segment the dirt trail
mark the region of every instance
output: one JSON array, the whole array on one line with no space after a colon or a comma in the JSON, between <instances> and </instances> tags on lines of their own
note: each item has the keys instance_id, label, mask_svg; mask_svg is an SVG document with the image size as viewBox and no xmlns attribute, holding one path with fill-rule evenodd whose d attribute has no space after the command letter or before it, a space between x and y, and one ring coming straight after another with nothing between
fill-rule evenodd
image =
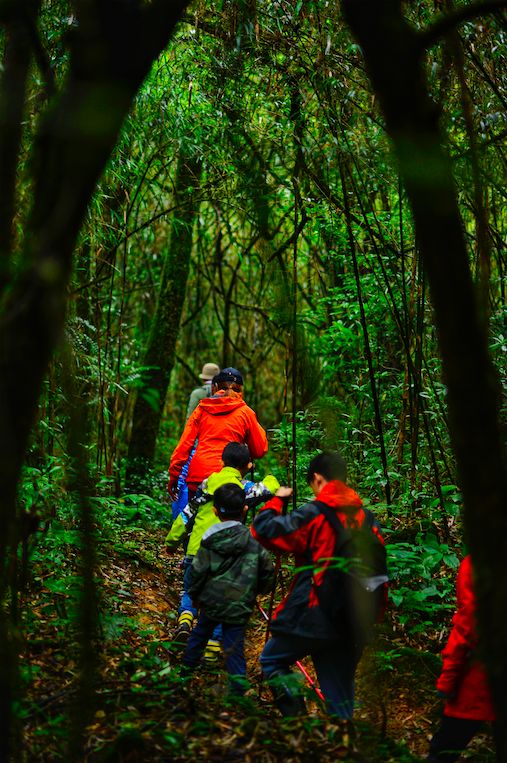
<instances>
[{"instance_id":1,"label":"dirt trail","mask_svg":"<svg viewBox=\"0 0 507 763\"><path fill-rule=\"evenodd\" d=\"M399 740L405 740L409 749L415 754L424 755L427 750L427 741L434 724L438 703L432 689L434 677L427 667L421 666L425 673L424 680L419 676L419 686L415 687L410 672L379 671L379 662L369 653L363 657L358 673L356 720L374 726L378 733ZM138 579L131 582L133 597L128 608L144 626L153 628L157 638L161 640L170 639L175 620L181 582L180 555L161 556L159 569L138 569ZM260 615L255 611L248 630L247 647L248 676L257 687L261 680L258 658L265 641L265 625ZM309 703L310 713L323 716L318 703ZM269 692L263 686L261 696L264 701L269 702ZM306 660L305 666L314 678L311 662ZM125 584L130 574L128 568L124 568ZM390 647L383 635L385 646ZM405 665L409 670L414 665Z\"/></svg>"},{"instance_id":2,"label":"dirt trail","mask_svg":"<svg viewBox=\"0 0 507 763\"><path fill-rule=\"evenodd\" d=\"M434 693L435 665L417 650L407 648L386 624L379 634L377 654L370 650L363 656L358 673L356 721L362 735L375 736L377 745L384 740L388 749L390 744L397 744L397 754L387 753L374 760L384 762L397 760L408 761L427 755L428 741L438 719L440 704ZM261 716L253 732L249 725L245 735L250 751L246 750L239 731L245 723L233 715L222 703L223 682L216 676L200 670L192 684L191 713L210 712L209 704L213 703L214 731L210 732L204 749L202 739L191 739L190 746L194 745L201 760L248 760L251 752L253 760L261 760L262 734L267 735L263 725L267 722L273 746L265 760L292 760L282 751L283 737L278 740L272 723L278 716L271 705L266 687L262 687L258 658L265 639L265 625L259 614L254 611L247 635L247 658L249 678L255 689L250 692L256 705L261 704ZM164 644L170 642L175 623L181 583L180 555L168 555L161 553L155 563L148 566L133 563L128 560L112 560L104 579L122 593L121 611L151 633L139 647L143 652L149 649L149 642ZM309 702L309 711L316 725L311 734L319 733L319 761L334 760L331 750L327 753L329 722L318 703ZM488 754L491 747L489 737L481 737L474 747L474 761L491 759ZM168 664L175 666L179 663L179 652L166 650ZM383 658L383 653L390 653L394 648L399 655L395 661ZM228 759L230 745L235 746L236 753ZM306 666L312 675L312 665L307 661ZM231 739L237 731L241 739ZM114 659L108 667L114 671ZM295 761L304 760L296 755ZM299 741L303 746L309 741Z\"/></svg>"},{"instance_id":3,"label":"dirt trail","mask_svg":"<svg viewBox=\"0 0 507 763\"><path fill-rule=\"evenodd\" d=\"M281 720L271 703L268 689L260 683L259 655L265 641L265 624L259 613L254 612L247 633L248 676L252 686L245 699L231 703L225 695L223 671L198 670L190 682L179 679L180 656L171 639L176 622L182 575L181 554L168 555L163 549L164 530L145 530L138 527L127 528L111 542L101 560L101 613L97 660L100 682L89 706L94 722L88 722L84 763L186 763L198 761L270 763L335 763L339 758L340 736L318 702L308 702L309 716L289 722ZM428 653L425 638L421 636L421 648L409 643L388 619L379 634L377 648L364 654L358 673L356 722L363 759L371 763L414 763L427 753L428 738L441 710L433 688L438 662ZM68 722L79 685L78 641L72 613L73 600L67 589L47 588L45 576L33 590L27 609L36 628L26 643L23 661L30 671L26 694L23 737L28 756L21 763L65 761ZM478 738L470 755L474 763L493 761L490 737Z\"/></svg>"}]
</instances>

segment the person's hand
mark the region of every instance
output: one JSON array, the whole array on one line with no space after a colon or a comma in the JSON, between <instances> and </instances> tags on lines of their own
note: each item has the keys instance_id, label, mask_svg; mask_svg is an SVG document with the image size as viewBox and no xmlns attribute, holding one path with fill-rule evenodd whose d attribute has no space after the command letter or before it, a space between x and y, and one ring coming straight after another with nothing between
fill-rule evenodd
<instances>
[{"instance_id":1,"label":"person's hand","mask_svg":"<svg viewBox=\"0 0 507 763\"><path fill-rule=\"evenodd\" d=\"M283 500L288 498L291 497L293 493L293 489L289 487L285 486L280 486L277 491L276 490L275 496L280 498Z\"/></svg>"},{"instance_id":2,"label":"person's hand","mask_svg":"<svg viewBox=\"0 0 507 763\"><path fill-rule=\"evenodd\" d=\"M173 501L177 499L178 495L178 486L177 481L170 480L168 484L168 490L169 496Z\"/></svg>"}]
</instances>

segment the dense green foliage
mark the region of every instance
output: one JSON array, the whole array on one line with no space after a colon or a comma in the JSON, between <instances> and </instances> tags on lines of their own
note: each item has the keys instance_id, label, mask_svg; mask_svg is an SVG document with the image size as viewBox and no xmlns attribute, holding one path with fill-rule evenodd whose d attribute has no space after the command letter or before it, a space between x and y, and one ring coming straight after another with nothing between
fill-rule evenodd
<instances>
[{"instance_id":1,"label":"dense green foliage","mask_svg":"<svg viewBox=\"0 0 507 763\"><path fill-rule=\"evenodd\" d=\"M236 364L245 374L248 399L268 427L277 426L283 413L291 408L292 356L297 364L296 409L313 409L330 442L339 442L354 462L367 458L361 475L380 500L387 482L393 505L408 500L414 508L456 481L446 430L445 389L441 382L431 310L418 260L410 214L393 167L385 158L389 148L379 120L369 105L369 90L355 48L332 8L315 5L295 11L280 4L274 17L259 5L254 29L231 14L231 31L203 6L181 26L179 34L141 92L90 213L77 267L76 299L87 286L89 317L71 316L71 337L89 386L93 415L97 422L98 463L111 474L119 468L127 444L133 394L137 389L156 406L143 382L143 357L171 226L178 226L178 212L171 207L171 180L178 151L191 149L202 156L204 167L199 216L175 367L159 445L159 464L165 464L180 431L188 392L204 359ZM431 80L442 110L470 241L470 258L475 261L477 215L474 210L467 158L471 152L462 101L474 88L473 139L483 166L499 167L493 181L482 180L489 217L491 344L501 374L505 374L505 309L504 262L505 214L496 188L504 170L500 139L500 96L489 80L497 81L504 58L503 33L491 24L466 26L462 46L469 52L466 93L461 92L458 74L442 63L451 53L436 49ZM294 234L297 230L297 337L292 330ZM491 69L488 78L475 63L478 48ZM374 416L374 384L383 431ZM385 464L380 459L380 441L385 447ZM363 326L358 297L363 298Z\"/></svg>"}]
</instances>

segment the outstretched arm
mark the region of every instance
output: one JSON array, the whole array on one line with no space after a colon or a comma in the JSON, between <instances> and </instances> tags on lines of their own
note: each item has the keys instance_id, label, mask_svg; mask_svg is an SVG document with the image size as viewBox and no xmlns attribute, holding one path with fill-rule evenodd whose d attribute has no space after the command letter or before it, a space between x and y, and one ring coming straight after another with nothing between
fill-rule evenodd
<instances>
[{"instance_id":1,"label":"outstretched arm","mask_svg":"<svg viewBox=\"0 0 507 763\"><path fill-rule=\"evenodd\" d=\"M259 512L253 522L251 530L253 537L266 548L276 553L297 554L304 553L307 546L307 536L309 529L309 516L304 506L296 509L288 514L283 514L284 503L292 494L292 488L282 487L277 490L275 497L268 501Z\"/></svg>"},{"instance_id":2,"label":"outstretched arm","mask_svg":"<svg viewBox=\"0 0 507 763\"><path fill-rule=\"evenodd\" d=\"M197 439L198 425L200 414L197 409L191 416L186 425L179 442L172 454L169 469L169 492L172 494L177 483L180 473L190 454L196 439Z\"/></svg>"},{"instance_id":3,"label":"outstretched arm","mask_svg":"<svg viewBox=\"0 0 507 763\"><path fill-rule=\"evenodd\" d=\"M249 509L254 508L265 502L272 497L280 487L278 480L272 475L266 475L262 481L250 485L250 486L246 491L245 502Z\"/></svg>"},{"instance_id":4,"label":"outstretched arm","mask_svg":"<svg viewBox=\"0 0 507 763\"><path fill-rule=\"evenodd\" d=\"M188 506L175 518L165 539L165 544L168 550L174 550L178 546L180 542L187 534L187 528L188 516L186 513L189 507Z\"/></svg>"},{"instance_id":5,"label":"outstretched arm","mask_svg":"<svg viewBox=\"0 0 507 763\"><path fill-rule=\"evenodd\" d=\"M265 430L263 428L258 421L255 412L250 409L249 414L249 430L246 435L245 441L249 448L252 459L260 459L268 452L268 442Z\"/></svg>"}]
</instances>

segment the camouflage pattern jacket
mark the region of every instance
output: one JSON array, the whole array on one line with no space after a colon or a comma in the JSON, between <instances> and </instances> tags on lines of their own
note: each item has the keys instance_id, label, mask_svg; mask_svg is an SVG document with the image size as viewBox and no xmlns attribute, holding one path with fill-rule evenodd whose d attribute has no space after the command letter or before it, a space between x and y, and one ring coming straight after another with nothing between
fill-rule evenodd
<instances>
[{"instance_id":1,"label":"camouflage pattern jacket","mask_svg":"<svg viewBox=\"0 0 507 763\"><path fill-rule=\"evenodd\" d=\"M212 525L203 536L201 546L192 564L192 576L189 593L195 603L210 618L227 624L246 624L252 612L257 594L270 592L274 582L274 570L270 555L251 535L249 529L239 522L231 520Z\"/></svg>"}]
</instances>

